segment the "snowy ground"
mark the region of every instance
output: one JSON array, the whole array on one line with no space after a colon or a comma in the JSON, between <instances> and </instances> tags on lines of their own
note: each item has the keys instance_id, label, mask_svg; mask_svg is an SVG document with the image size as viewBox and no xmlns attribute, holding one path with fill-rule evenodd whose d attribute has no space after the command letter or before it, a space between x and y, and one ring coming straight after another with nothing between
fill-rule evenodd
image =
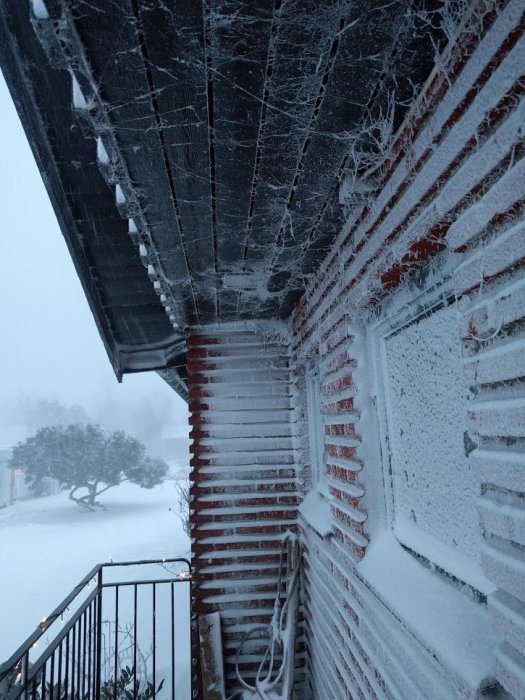
<instances>
[{"instance_id":1,"label":"snowy ground","mask_svg":"<svg viewBox=\"0 0 525 700\"><path fill-rule=\"evenodd\" d=\"M0 511L0 559L1 563L0 594L0 660L7 658L38 624L71 590L95 564L109 560L118 561L188 556L189 541L175 512L168 509L176 507L175 481L168 481L149 491L127 483L108 492L100 498L108 510L93 513L85 512L69 500L66 493L18 503Z\"/></svg>"}]
</instances>

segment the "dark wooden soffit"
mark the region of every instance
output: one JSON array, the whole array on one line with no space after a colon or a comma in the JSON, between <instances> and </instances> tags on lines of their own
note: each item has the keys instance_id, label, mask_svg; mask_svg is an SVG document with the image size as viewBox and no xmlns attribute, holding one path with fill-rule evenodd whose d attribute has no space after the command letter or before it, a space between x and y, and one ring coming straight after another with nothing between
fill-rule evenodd
<instances>
[{"instance_id":1,"label":"dark wooden soffit","mask_svg":"<svg viewBox=\"0 0 525 700\"><path fill-rule=\"evenodd\" d=\"M434 18L439 0L257 0L40 0L0 0L0 60L92 309L117 372L184 365L181 328L188 325L256 318L286 318L344 221L338 192L342 181L355 169L355 151L376 152L378 136L370 126L389 116L393 130L400 124L413 96L432 68L434 53L443 41Z\"/></svg>"}]
</instances>

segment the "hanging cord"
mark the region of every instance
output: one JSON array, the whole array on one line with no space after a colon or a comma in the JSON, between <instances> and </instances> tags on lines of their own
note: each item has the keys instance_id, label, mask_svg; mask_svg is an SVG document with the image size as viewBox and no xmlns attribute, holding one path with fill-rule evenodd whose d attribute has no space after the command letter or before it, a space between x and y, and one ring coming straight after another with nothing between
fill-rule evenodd
<instances>
[{"instance_id":1,"label":"hanging cord","mask_svg":"<svg viewBox=\"0 0 525 700\"><path fill-rule=\"evenodd\" d=\"M230 696L229 700L236 698L268 700L291 700L292 693L295 661L294 657L296 622L298 602L298 579L300 567L300 546L297 536L288 532L281 542L277 591L272 617L269 624L254 626L244 634L237 650L235 663L237 679L248 694L240 690ZM239 666L239 661L244 644L256 635L260 637L262 632L270 639L262 661L257 671L254 685L247 682L242 676ZM283 594L283 582L287 574L286 586Z\"/></svg>"}]
</instances>

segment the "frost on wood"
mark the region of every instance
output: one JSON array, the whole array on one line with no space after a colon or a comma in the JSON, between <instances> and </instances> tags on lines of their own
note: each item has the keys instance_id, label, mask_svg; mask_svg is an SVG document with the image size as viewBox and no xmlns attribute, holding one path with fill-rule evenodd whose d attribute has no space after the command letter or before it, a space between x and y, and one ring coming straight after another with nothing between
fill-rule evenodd
<instances>
[{"instance_id":1,"label":"frost on wood","mask_svg":"<svg viewBox=\"0 0 525 700\"><path fill-rule=\"evenodd\" d=\"M224 677L222 647L220 614L217 612L207 615L203 615L199 616L199 627L200 653L202 680L204 692L204 697L208 700L225 700L224 685Z\"/></svg>"},{"instance_id":2,"label":"frost on wood","mask_svg":"<svg viewBox=\"0 0 525 700\"><path fill-rule=\"evenodd\" d=\"M348 210L372 196L375 184L362 174L384 160L393 136L418 89L432 68L433 51L445 43L436 9L406 10L403 3L333 0L323 7L294 0L268 5L228 2L219 4L204 2L203 7L169 6L161 2L135 6L79 2L62 4L55 31L63 61L71 70L75 106L89 113L85 120L95 137L102 174L116 190L116 202L123 216L134 216L138 242L146 243L148 260L157 270L156 293L168 298L166 313L173 326L255 317L286 317ZM52 33L38 29L44 47L56 58L57 47L50 45ZM369 26L375 27L373 41L368 34ZM115 58L106 56L111 45Z\"/></svg>"},{"instance_id":3,"label":"frost on wood","mask_svg":"<svg viewBox=\"0 0 525 700\"><path fill-rule=\"evenodd\" d=\"M399 516L468 555L476 556L478 552L478 530L476 504L479 484L471 477L468 462L468 450L463 446L464 434L468 432L467 410L468 388L463 381L461 365L461 349L457 333L456 309L452 306L446 306L411 324L386 339L385 346L386 364L385 372L389 390L389 410L392 422L390 440L393 456L394 487L398 501ZM439 498L447 502L447 508L435 508Z\"/></svg>"},{"instance_id":4,"label":"frost on wood","mask_svg":"<svg viewBox=\"0 0 525 700\"><path fill-rule=\"evenodd\" d=\"M496 11L481 3L471 15L472 25L460 27L464 54L456 47L444 59L402 133L395 136L383 165L358 182L378 188L350 212L346 224L293 314L294 346L299 361L320 355L326 395L326 473L331 488L334 537L322 545L310 527L303 530L308 552L307 605L312 642L310 679L315 693L333 696L459 697L493 692L521 698L525 691L522 634L524 628L523 513L523 320L525 312L522 237L523 202L522 151L523 100L521 78L525 46L520 29L524 3L512 1ZM389 396L374 395L367 406L374 379L366 370L372 351L355 352L356 338L369 338L384 316L397 326L378 344L379 383ZM368 546L354 576L356 521L349 506L361 503ZM435 290L436 303L431 306L416 298L417 289ZM388 439L377 449L377 421L390 427ZM412 298L414 312L402 324L396 315ZM435 286L440 276L450 276L448 295ZM347 424L355 426L357 446L345 434Z\"/></svg>"},{"instance_id":5,"label":"frost on wood","mask_svg":"<svg viewBox=\"0 0 525 700\"><path fill-rule=\"evenodd\" d=\"M255 3L103 3L94 1L53 3L62 64L70 67L87 105L75 111L74 129L53 130L57 138L83 129L90 148L82 168L99 167L110 188L108 211L117 205L126 220L119 235L133 234L134 252L150 292L156 292L134 337L147 337L156 306L174 328L189 327L186 357L175 357L162 346L148 356L150 366L172 359L188 366L192 424L192 535L196 568L195 607L225 611L225 659L231 676L237 638L258 618L270 618L278 539L285 527L298 527L297 506L308 481L301 401L292 378L299 364L320 356L325 462L330 499L321 537L306 527L305 617L310 633L310 681L321 697L472 697L497 675L497 682L518 697L523 696L522 641L515 630L523 628L523 520L520 494L523 436L522 336L525 304L519 218L523 213L522 106L523 2L512 0L493 8L490 3L420 3L417 13L401 2ZM420 309L416 320L386 337L383 348L391 432L382 452L377 447L378 402L368 402L367 354L361 342L395 288L432 284L444 258L455 285L438 310ZM379 503L390 478L397 493L398 518L387 524L398 543L376 536L387 519ZM133 325L135 305L108 307L120 334ZM103 226L82 238L88 260L105 233ZM413 586L418 597L411 608L403 573L410 569L410 579L441 584ZM276 319L291 315L293 333L271 334ZM448 645L447 636L467 617L471 623ZM135 369L148 366L121 343ZM258 652L255 642L247 647L247 661ZM393 564L390 579L384 576L384 561ZM249 318L270 320L242 327ZM374 551L380 574L374 584ZM436 397L432 383L438 378L441 390ZM297 460L306 462L297 479Z\"/></svg>"}]
</instances>

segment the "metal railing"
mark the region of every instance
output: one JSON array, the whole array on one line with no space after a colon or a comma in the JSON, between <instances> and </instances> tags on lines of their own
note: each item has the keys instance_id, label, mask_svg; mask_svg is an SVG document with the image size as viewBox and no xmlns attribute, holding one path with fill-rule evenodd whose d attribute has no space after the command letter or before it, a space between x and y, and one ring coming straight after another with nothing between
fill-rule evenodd
<instances>
[{"instance_id":1,"label":"metal railing","mask_svg":"<svg viewBox=\"0 0 525 700\"><path fill-rule=\"evenodd\" d=\"M99 564L93 568L52 613L41 621L38 627L7 661L0 665L0 700L143 700L191 697L190 636L191 565L185 558ZM123 568L128 572L132 566L135 574L131 579L118 577L119 570ZM150 574L156 568L161 570L155 577Z\"/></svg>"}]
</instances>

